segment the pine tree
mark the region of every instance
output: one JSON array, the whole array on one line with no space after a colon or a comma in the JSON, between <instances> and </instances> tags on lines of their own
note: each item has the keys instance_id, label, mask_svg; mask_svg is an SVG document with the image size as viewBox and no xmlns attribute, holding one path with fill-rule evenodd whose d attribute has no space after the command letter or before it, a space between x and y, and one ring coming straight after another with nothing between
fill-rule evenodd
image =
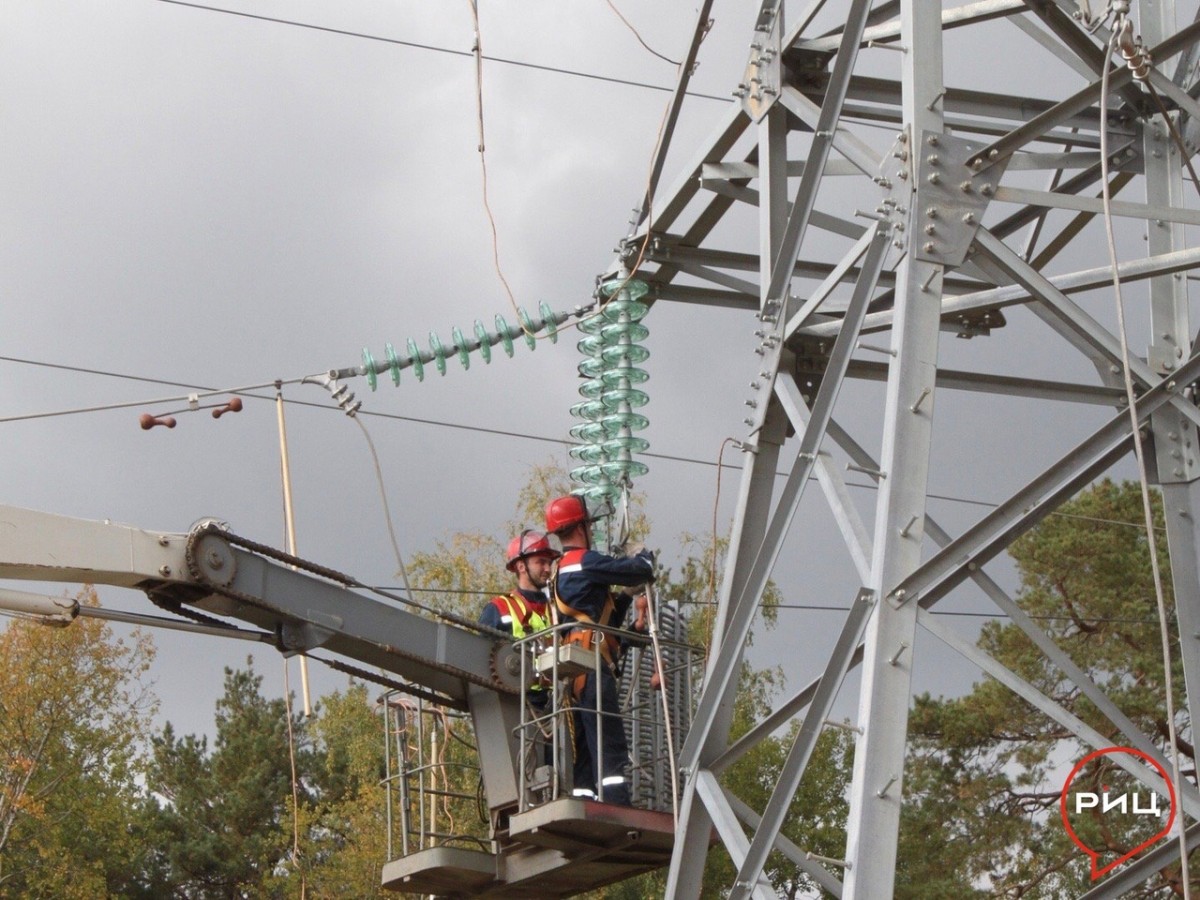
<instances>
[{"instance_id":1,"label":"pine tree","mask_svg":"<svg viewBox=\"0 0 1200 900\"><path fill-rule=\"evenodd\" d=\"M905 775L906 802L901 826L897 896L918 898L978 896L1072 898L1092 887L1088 861L1072 843L1060 821L1057 807L1065 770L1092 749L991 679L983 679L961 698L918 697L910 716L910 752ZM1022 578L1017 602L1168 757L1166 708L1158 619L1139 484L1104 481L1086 491L1015 543L1010 551ZM1121 734L1035 646L1016 625L990 621L980 632L979 646L1119 746L1125 743ZM1176 717L1185 774L1195 781L1195 760L1176 656ZM1160 896L1164 887L1179 890L1177 861L1133 896ZM1139 843L1132 831L1107 835L1115 854ZM1167 601L1174 645L1173 599L1167 584ZM1162 528L1161 503L1155 498L1156 527ZM1164 557L1160 564L1165 577L1170 570Z\"/></svg>"},{"instance_id":2,"label":"pine tree","mask_svg":"<svg viewBox=\"0 0 1200 900\"><path fill-rule=\"evenodd\" d=\"M254 673L251 658L245 670L225 670L224 694L216 704L216 737L210 753L207 738L188 735L178 739L170 723L153 739L147 786L160 802L151 810L147 829L162 851L150 880L171 885L176 897L203 898L291 896L283 887L293 860L294 829L287 705L283 699L266 700L261 693L262 676ZM300 808L311 807L313 757L301 718L293 715L294 752L299 780Z\"/></svg>"}]
</instances>

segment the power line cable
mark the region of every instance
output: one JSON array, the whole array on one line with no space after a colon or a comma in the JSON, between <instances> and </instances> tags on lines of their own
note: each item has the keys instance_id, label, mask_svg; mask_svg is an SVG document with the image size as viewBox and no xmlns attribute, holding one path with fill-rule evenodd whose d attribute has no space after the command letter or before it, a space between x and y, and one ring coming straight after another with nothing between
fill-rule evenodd
<instances>
[{"instance_id":1,"label":"power line cable","mask_svg":"<svg viewBox=\"0 0 1200 900\"><path fill-rule=\"evenodd\" d=\"M607 5L618 18L633 34L640 45L646 50L654 56L672 65L677 66L681 64L679 61L673 60L661 53L653 49L643 38L636 27L624 16L611 0L606 0Z\"/></svg>"},{"instance_id":2,"label":"power line cable","mask_svg":"<svg viewBox=\"0 0 1200 900\"><path fill-rule=\"evenodd\" d=\"M773 609L848 613L851 607L830 605L780 602L762 604L763 609ZM929 614L946 617L1004 619L1012 618L1005 612L963 611L932 609ZM416 592L485 597L495 596L496 590L457 589L453 588L412 588ZM1121 617L1084 617L1088 622L1122 624L1157 625L1159 620ZM683 599L671 602L686 606L715 606L717 601L700 599ZM1074 620L1070 615L1028 614L1034 620L1061 621ZM399 590L403 588L385 585L367 586L370 590Z\"/></svg>"},{"instance_id":3,"label":"power line cable","mask_svg":"<svg viewBox=\"0 0 1200 900\"><path fill-rule=\"evenodd\" d=\"M455 50L450 48L342 29L250 13L181 0L154 0L157 2L205 11L312 30L322 32L458 56L472 57L474 52ZM671 92L673 88L649 83L499 57L483 57L486 61L517 67L663 92ZM730 98L698 92L688 91L688 96L728 103Z\"/></svg>"},{"instance_id":4,"label":"power line cable","mask_svg":"<svg viewBox=\"0 0 1200 900\"><path fill-rule=\"evenodd\" d=\"M1 355L0 361L131 381L183 388L214 395L232 393L252 399L274 402L275 397L252 393L250 388L223 391L206 386L151 377ZM571 447L573 443L565 439L527 433L370 410L360 409L358 415L551 444L560 447ZM104 411L186 401L190 394L151 401L122 402L78 409L0 417L0 424L24 421L78 413ZM719 468L741 469L737 464L722 464L717 461L664 453L647 451L644 456L671 462ZM929 499L993 509L1000 505L996 502L939 493L927 493ZM1143 524L1054 511L1055 516L1118 526L1142 528ZM340 413L339 409L328 404L288 398L286 404ZM875 491L876 485L869 483L846 482L848 487ZM279 384L299 383L304 379L292 379ZM787 472L777 471L775 477L786 477ZM263 384L274 388L275 381Z\"/></svg>"}]
</instances>

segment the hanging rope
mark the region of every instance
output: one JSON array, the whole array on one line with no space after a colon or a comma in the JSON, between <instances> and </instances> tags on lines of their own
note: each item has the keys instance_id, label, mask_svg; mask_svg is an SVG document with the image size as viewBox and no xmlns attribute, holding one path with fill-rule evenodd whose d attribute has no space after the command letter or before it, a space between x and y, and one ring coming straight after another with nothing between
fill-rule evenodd
<instances>
[{"instance_id":1,"label":"hanging rope","mask_svg":"<svg viewBox=\"0 0 1200 900\"><path fill-rule=\"evenodd\" d=\"M1107 137L1107 115L1110 67L1107 60L1115 50L1120 49L1136 80L1145 81L1149 71L1149 58L1136 51L1141 42L1132 39L1132 24L1126 16L1129 4L1123 3L1124 10L1118 12L1117 23L1107 47L1103 69L1100 101L1101 179L1106 237L1112 270L1124 383L1143 503L1143 510L1159 623L1163 667L1168 737L1171 751L1172 775L1176 796L1182 796L1182 780L1176 723L1168 621L1162 577L1159 564L1147 468L1132 376L1124 308L1113 224L1109 178L1109 153ZM1178 832L1183 894L1190 900L1190 880L1186 834L1181 822Z\"/></svg>"}]
</instances>

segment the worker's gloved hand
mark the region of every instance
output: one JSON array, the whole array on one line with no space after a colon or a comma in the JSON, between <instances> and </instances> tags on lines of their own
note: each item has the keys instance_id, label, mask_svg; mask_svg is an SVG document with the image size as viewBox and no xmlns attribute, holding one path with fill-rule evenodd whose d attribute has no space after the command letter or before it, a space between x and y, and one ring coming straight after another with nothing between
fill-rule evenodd
<instances>
[{"instance_id":1,"label":"worker's gloved hand","mask_svg":"<svg viewBox=\"0 0 1200 900\"><path fill-rule=\"evenodd\" d=\"M627 557L638 556L646 551L645 543L640 542L628 541L619 548L622 556Z\"/></svg>"}]
</instances>

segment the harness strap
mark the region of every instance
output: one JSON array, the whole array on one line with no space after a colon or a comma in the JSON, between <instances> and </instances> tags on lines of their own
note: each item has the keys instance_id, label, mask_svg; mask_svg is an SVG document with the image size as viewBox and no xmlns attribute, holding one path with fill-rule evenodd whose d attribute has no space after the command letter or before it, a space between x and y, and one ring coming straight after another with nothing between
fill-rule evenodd
<instances>
[{"instance_id":1,"label":"harness strap","mask_svg":"<svg viewBox=\"0 0 1200 900\"><path fill-rule=\"evenodd\" d=\"M562 599L558 590L559 560L555 560L552 566L550 585L555 606L560 613L571 617L582 624L607 626L611 622L615 607L611 594L606 594L606 598L600 614L599 622L586 613L572 606ZM590 650L594 650L598 634L602 636L600 649L601 655L610 667L615 667L617 643L616 637L588 628L577 630L580 636L577 641Z\"/></svg>"}]
</instances>

